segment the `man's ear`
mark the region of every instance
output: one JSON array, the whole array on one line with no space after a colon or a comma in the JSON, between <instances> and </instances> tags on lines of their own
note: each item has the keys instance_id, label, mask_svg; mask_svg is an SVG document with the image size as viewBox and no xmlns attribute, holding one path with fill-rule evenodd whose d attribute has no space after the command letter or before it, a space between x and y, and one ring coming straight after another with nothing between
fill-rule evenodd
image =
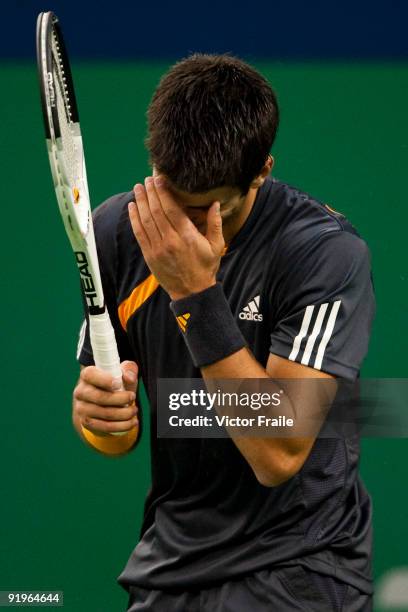
<instances>
[{"instance_id":1,"label":"man's ear","mask_svg":"<svg viewBox=\"0 0 408 612\"><path fill-rule=\"evenodd\" d=\"M274 158L269 154L259 175L253 179L250 185L250 188L258 188L262 185L266 178L270 173L273 167L274 163Z\"/></svg>"}]
</instances>

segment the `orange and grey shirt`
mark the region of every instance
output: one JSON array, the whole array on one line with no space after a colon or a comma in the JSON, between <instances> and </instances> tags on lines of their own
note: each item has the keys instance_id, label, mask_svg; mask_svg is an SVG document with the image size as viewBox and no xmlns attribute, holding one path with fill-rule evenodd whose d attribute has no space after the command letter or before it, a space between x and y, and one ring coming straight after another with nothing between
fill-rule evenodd
<instances>
[{"instance_id":1,"label":"orange and grey shirt","mask_svg":"<svg viewBox=\"0 0 408 612\"><path fill-rule=\"evenodd\" d=\"M371 502L358 475L359 444L357 439L318 439L300 473L278 487L265 488L256 479L248 464L230 439L169 439L157 437L157 378L200 378L200 371L195 368L177 322L169 307L170 298L150 273L132 232L126 205L134 198L132 192L117 195L104 202L94 213L95 231L106 302L115 330L121 360L128 359L137 361L150 403L152 487L146 501L141 538L119 580L125 587L132 585L156 589L176 588L194 589L232 579L272 566L302 564L320 573L332 575L368 593L372 591L370 571L371 545ZM259 190L250 215L221 260L218 276L234 317L256 359L265 367L270 352L351 381L357 377L366 352L375 308L368 247L345 217L307 195L277 180L268 178ZM78 359L85 366L93 363L88 331L84 324Z\"/></svg>"}]
</instances>

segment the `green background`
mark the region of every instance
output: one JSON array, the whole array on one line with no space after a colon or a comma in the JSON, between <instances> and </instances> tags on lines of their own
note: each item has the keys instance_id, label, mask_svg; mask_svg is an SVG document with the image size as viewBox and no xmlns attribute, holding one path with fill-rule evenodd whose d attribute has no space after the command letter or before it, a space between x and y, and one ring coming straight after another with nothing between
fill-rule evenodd
<instances>
[{"instance_id":1,"label":"green background","mask_svg":"<svg viewBox=\"0 0 408 612\"><path fill-rule=\"evenodd\" d=\"M0 590L37 589L65 590L65 609L70 612L114 612L125 609L127 598L115 581L138 539L144 497L149 484L149 452L147 430L137 451L123 459L106 459L82 445L71 427L71 394L78 372L75 354L81 311L78 277L53 194L43 135L35 67L30 64L10 64L1 66L2 100L1 190L2 194L2 298L1 302L3 359L1 457ZM408 302L406 173L408 150L408 66L404 64L262 64L257 64L277 90L282 110L282 123L273 153L276 157L275 176L305 190L349 216L371 247L378 307L370 350L362 371L365 377L408 377L406 351ZM96 204L115 192L126 191L149 172L144 147L145 113L152 91L167 64L81 64L74 66L92 203ZM407 565L408 520L407 462L408 440L370 440L363 440L362 473L374 500L375 552L375 576L377 580L391 567Z\"/></svg>"}]
</instances>

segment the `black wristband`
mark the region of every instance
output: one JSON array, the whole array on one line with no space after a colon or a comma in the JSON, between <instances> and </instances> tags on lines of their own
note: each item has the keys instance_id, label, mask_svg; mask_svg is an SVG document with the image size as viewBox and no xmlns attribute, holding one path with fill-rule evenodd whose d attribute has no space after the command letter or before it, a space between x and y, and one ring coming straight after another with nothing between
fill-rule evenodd
<instances>
[{"instance_id":1,"label":"black wristband","mask_svg":"<svg viewBox=\"0 0 408 612\"><path fill-rule=\"evenodd\" d=\"M170 307L176 317L179 326L194 363L195 367L202 367L216 362L232 354L246 346L246 342L234 318L220 283L218 283L203 291L170 303Z\"/></svg>"}]
</instances>

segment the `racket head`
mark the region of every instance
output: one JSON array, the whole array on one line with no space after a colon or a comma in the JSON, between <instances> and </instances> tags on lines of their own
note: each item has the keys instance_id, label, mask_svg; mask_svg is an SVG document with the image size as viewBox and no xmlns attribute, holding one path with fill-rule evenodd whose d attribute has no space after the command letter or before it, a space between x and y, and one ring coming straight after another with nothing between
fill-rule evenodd
<instances>
[{"instance_id":1,"label":"racket head","mask_svg":"<svg viewBox=\"0 0 408 612\"><path fill-rule=\"evenodd\" d=\"M37 58L42 110L49 157L59 206L66 225L67 232L71 240L85 238L89 232L91 215L87 180L78 110L71 69L61 27L56 15L52 11L39 14L37 21Z\"/></svg>"},{"instance_id":2,"label":"racket head","mask_svg":"<svg viewBox=\"0 0 408 612\"><path fill-rule=\"evenodd\" d=\"M99 269L93 227L84 155L77 103L71 69L60 23L56 15L51 12L43 12L38 15L36 32L37 60L42 110L47 147L56 196L67 234L75 254L88 307L90 314L99 314L104 311L104 299Z\"/></svg>"}]
</instances>

